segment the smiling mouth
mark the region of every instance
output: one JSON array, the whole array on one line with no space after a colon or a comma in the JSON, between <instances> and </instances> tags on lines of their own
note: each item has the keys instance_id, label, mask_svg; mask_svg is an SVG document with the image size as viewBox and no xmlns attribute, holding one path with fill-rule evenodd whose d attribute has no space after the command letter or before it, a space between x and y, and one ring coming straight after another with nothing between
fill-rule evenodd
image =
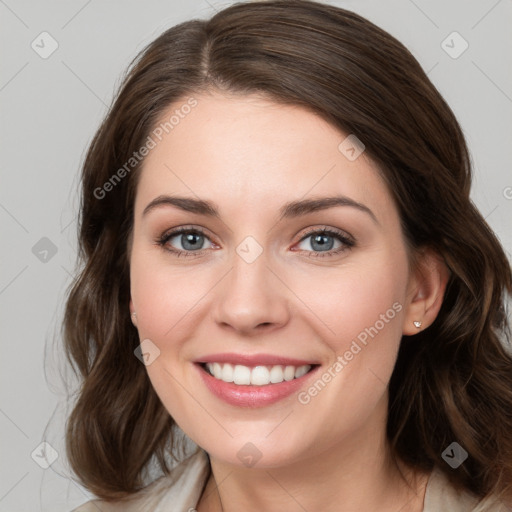
<instances>
[{"instance_id":1,"label":"smiling mouth","mask_svg":"<svg viewBox=\"0 0 512 512\"><path fill-rule=\"evenodd\" d=\"M264 386L272 384L278 384L287 381L291 381L302 377L319 365L309 364L299 366L287 365L260 365L256 366L234 365L229 363L209 362L207 363L202 363L201 366L207 373L216 379L228 383L232 383L243 386Z\"/></svg>"}]
</instances>

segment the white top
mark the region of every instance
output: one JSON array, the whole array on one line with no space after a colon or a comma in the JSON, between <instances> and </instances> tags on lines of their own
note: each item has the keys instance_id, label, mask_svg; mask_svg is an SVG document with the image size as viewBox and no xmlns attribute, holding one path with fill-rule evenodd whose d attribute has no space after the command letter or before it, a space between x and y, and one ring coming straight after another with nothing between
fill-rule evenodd
<instances>
[{"instance_id":1,"label":"white top","mask_svg":"<svg viewBox=\"0 0 512 512\"><path fill-rule=\"evenodd\" d=\"M128 502L120 503L110 503L98 500L92 500L76 508L72 512L126 512L194 512L210 473L209 459L203 450L199 450L172 469L169 475L159 478L147 487L137 493ZM441 471L436 468L432 472L429 478L425 496L423 512L506 512L506 508L498 504L493 500L486 500L478 505L476 497L466 492L460 493L456 491Z\"/></svg>"}]
</instances>

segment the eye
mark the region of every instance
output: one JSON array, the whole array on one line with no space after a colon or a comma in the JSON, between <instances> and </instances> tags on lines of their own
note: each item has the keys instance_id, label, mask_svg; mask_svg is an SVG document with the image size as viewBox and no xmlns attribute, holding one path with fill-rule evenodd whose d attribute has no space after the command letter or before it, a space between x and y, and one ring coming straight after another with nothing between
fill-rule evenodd
<instances>
[{"instance_id":1,"label":"eye","mask_svg":"<svg viewBox=\"0 0 512 512\"><path fill-rule=\"evenodd\" d=\"M331 229L317 229L308 232L297 245L298 249L311 252L311 256L327 256L337 254L354 246L355 242L345 234L343 232Z\"/></svg>"},{"instance_id":2,"label":"eye","mask_svg":"<svg viewBox=\"0 0 512 512\"><path fill-rule=\"evenodd\" d=\"M212 248L213 244L209 238L197 228L190 228L182 227L163 234L156 242L165 249L178 255L193 255L189 253L200 253L206 249Z\"/></svg>"},{"instance_id":3,"label":"eye","mask_svg":"<svg viewBox=\"0 0 512 512\"><path fill-rule=\"evenodd\" d=\"M198 228L184 227L180 227L167 232L156 240L157 244L167 251L173 253L177 256L196 256L201 255L205 251L216 247L209 237ZM331 228L325 228L321 229L312 229L304 235L294 250L299 250L307 252L309 256L315 257L332 256L349 249L355 245L354 241L350 236Z\"/></svg>"}]
</instances>

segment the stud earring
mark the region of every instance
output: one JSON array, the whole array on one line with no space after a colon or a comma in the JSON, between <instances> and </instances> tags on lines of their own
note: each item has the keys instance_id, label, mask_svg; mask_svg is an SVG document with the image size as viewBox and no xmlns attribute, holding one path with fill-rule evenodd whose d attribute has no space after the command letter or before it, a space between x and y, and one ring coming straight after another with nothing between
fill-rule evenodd
<instances>
[{"instance_id":1,"label":"stud earring","mask_svg":"<svg viewBox=\"0 0 512 512\"><path fill-rule=\"evenodd\" d=\"M422 322L420 321L414 321L413 323L416 328L420 328L422 324Z\"/></svg>"},{"instance_id":2,"label":"stud earring","mask_svg":"<svg viewBox=\"0 0 512 512\"><path fill-rule=\"evenodd\" d=\"M136 318L137 314L136 316L136 312L134 312L130 315L134 318Z\"/></svg>"}]
</instances>

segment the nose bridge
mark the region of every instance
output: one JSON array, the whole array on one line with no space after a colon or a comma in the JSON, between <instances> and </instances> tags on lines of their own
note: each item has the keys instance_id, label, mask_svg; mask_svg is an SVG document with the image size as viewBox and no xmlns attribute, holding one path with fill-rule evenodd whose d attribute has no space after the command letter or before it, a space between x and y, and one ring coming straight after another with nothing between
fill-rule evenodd
<instances>
[{"instance_id":1,"label":"nose bridge","mask_svg":"<svg viewBox=\"0 0 512 512\"><path fill-rule=\"evenodd\" d=\"M288 312L286 290L274 275L270 268L271 263L268 256L261 245L248 237L237 246L231 261L232 265L231 270L222 284L217 295L217 302L215 310L216 321L223 325L229 325L236 330L248 331L262 325L282 325L287 322Z\"/></svg>"}]
</instances>

